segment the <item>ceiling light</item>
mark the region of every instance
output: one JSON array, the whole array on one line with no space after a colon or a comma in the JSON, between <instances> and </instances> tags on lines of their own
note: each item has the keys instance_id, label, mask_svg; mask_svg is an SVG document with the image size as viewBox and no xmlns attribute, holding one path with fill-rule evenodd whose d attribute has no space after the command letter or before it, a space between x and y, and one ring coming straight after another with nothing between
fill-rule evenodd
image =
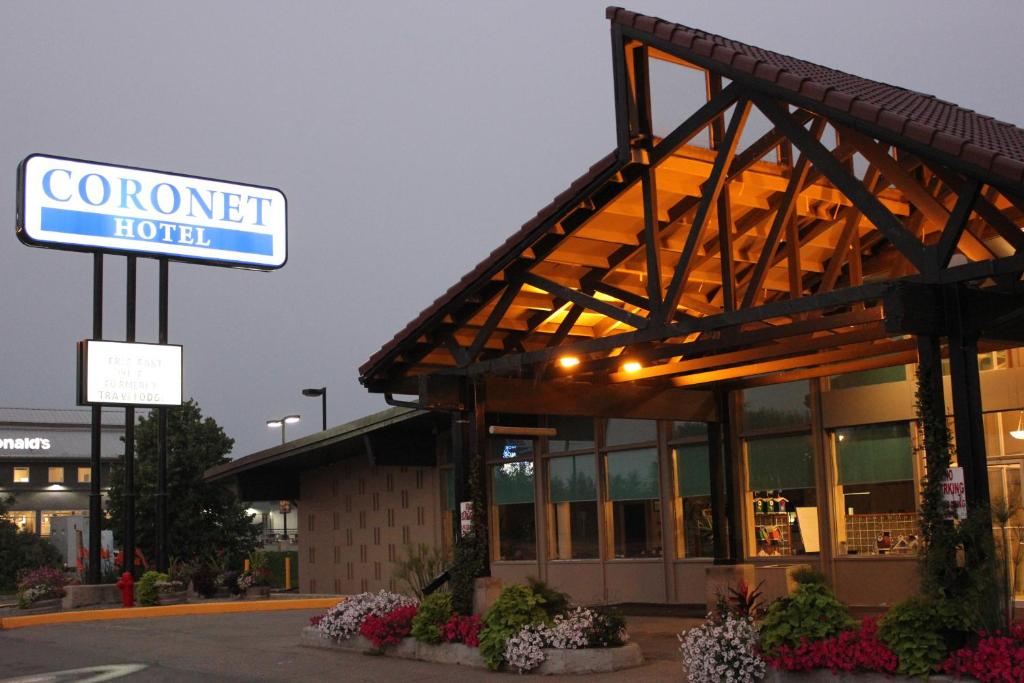
<instances>
[{"instance_id":1,"label":"ceiling light","mask_svg":"<svg viewBox=\"0 0 1024 683\"><path fill-rule=\"evenodd\" d=\"M637 361L628 361L622 365L622 370L627 373L635 373L640 371L643 367L641 363Z\"/></svg>"},{"instance_id":2,"label":"ceiling light","mask_svg":"<svg viewBox=\"0 0 1024 683\"><path fill-rule=\"evenodd\" d=\"M1019 413L1018 425L1017 429L1010 432L1010 435L1014 438L1018 440L1024 440L1024 425L1022 425L1022 420L1024 420L1024 408Z\"/></svg>"},{"instance_id":3,"label":"ceiling light","mask_svg":"<svg viewBox=\"0 0 1024 683\"><path fill-rule=\"evenodd\" d=\"M575 356L562 356L558 361L559 365L563 368L571 368L580 365L580 359Z\"/></svg>"}]
</instances>

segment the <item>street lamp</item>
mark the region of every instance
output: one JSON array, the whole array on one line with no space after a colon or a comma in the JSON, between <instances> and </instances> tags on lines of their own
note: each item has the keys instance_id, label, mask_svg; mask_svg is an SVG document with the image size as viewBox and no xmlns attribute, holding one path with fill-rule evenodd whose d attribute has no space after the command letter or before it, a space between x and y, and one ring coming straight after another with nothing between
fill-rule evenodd
<instances>
[{"instance_id":1,"label":"street lamp","mask_svg":"<svg viewBox=\"0 0 1024 683\"><path fill-rule=\"evenodd\" d=\"M302 418L298 415L290 415L285 417L266 421L266 423L268 428L281 428L281 442L283 445L286 441L286 425L299 422Z\"/></svg>"},{"instance_id":2,"label":"street lamp","mask_svg":"<svg viewBox=\"0 0 1024 683\"><path fill-rule=\"evenodd\" d=\"M302 390L302 394L307 397L315 397L320 396L322 399L322 427L325 432L327 428L327 410L326 406L327 396L327 390L326 386L321 388L307 388Z\"/></svg>"}]
</instances>

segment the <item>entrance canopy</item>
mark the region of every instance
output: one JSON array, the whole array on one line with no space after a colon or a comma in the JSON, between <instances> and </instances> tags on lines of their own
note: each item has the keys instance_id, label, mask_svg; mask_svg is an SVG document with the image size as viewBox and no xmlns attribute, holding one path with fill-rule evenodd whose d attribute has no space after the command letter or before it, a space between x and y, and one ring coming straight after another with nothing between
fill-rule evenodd
<instances>
[{"instance_id":1,"label":"entrance canopy","mask_svg":"<svg viewBox=\"0 0 1024 683\"><path fill-rule=\"evenodd\" d=\"M421 393L421 380L452 376L585 382L589 384L698 388L768 384L914 362L917 348L909 333L950 334L949 326L995 340L1020 341L1018 287L1024 259L1024 130L927 95L846 73L655 18L610 7L618 146L410 323L360 368L360 381L373 392ZM656 135L652 106L652 74L675 71L697 81L703 104ZM945 310L975 311L951 324Z\"/></svg>"}]
</instances>

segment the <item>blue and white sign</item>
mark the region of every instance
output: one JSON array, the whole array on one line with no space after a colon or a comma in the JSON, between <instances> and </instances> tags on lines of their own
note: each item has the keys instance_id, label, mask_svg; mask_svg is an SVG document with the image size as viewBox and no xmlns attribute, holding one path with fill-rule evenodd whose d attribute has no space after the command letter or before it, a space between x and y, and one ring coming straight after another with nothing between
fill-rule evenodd
<instances>
[{"instance_id":1,"label":"blue and white sign","mask_svg":"<svg viewBox=\"0 0 1024 683\"><path fill-rule=\"evenodd\" d=\"M216 265L263 269L279 269L287 260L287 208L285 195L277 189L42 155L31 155L19 165L17 233L22 242L34 246L74 250L125 253Z\"/></svg>"}]
</instances>

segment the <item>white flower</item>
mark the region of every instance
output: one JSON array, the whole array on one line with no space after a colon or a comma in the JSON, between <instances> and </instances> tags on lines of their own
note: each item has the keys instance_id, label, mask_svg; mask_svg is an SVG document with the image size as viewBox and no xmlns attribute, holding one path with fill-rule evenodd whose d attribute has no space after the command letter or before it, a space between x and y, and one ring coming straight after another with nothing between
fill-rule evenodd
<instances>
[{"instance_id":1,"label":"white flower","mask_svg":"<svg viewBox=\"0 0 1024 683\"><path fill-rule=\"evenodd\" d=\"M370 615L381 617L400 607L419 605L418 601L410 597L382 590L377 593L361 593L348 598L328 610L317 626L321 635L338 640L347 639L357 634L364 620Z\"/></svg>"},{"instance_id":2,"label":"white flower","mask_svg":"<svg viewBox=\"0 0 1024 683\"><path fill-rule=\"evenodd\" d=\"M741 683L753 683L763 678L766 667L765 662L757 654L758 635L751 619L728 614L719 622L710 614L704 624L678 636L689 681L693 683L715 683L723 680Z\"/></svg>"},{"instance_id":3,"label":"white flower","mask_svg":"<svg viewBox=\"0 0 1024 683\"><path fill-rule=\"evenodd\" d=\"M586 647L588 643L588 636L593 627L597 615L591 610L581 607L577 607L566 614L556 616L553 627L549 630L549 646L558 649L577 649Z\"/></svg>"},{"instance_id":4,"label":"white flower","mask_svg":"<svg viewBox=\"0 0 1024 683\"><path fill-rule=\"evenodd\" d=\"M504 654L504 660L511 666L515 667L519 673L532 670L541 664L546 659L543 649L551 638L551 630L543 624L532 624L523 627L519 632L507 639Z\"/></svg>"}]
</instances>

